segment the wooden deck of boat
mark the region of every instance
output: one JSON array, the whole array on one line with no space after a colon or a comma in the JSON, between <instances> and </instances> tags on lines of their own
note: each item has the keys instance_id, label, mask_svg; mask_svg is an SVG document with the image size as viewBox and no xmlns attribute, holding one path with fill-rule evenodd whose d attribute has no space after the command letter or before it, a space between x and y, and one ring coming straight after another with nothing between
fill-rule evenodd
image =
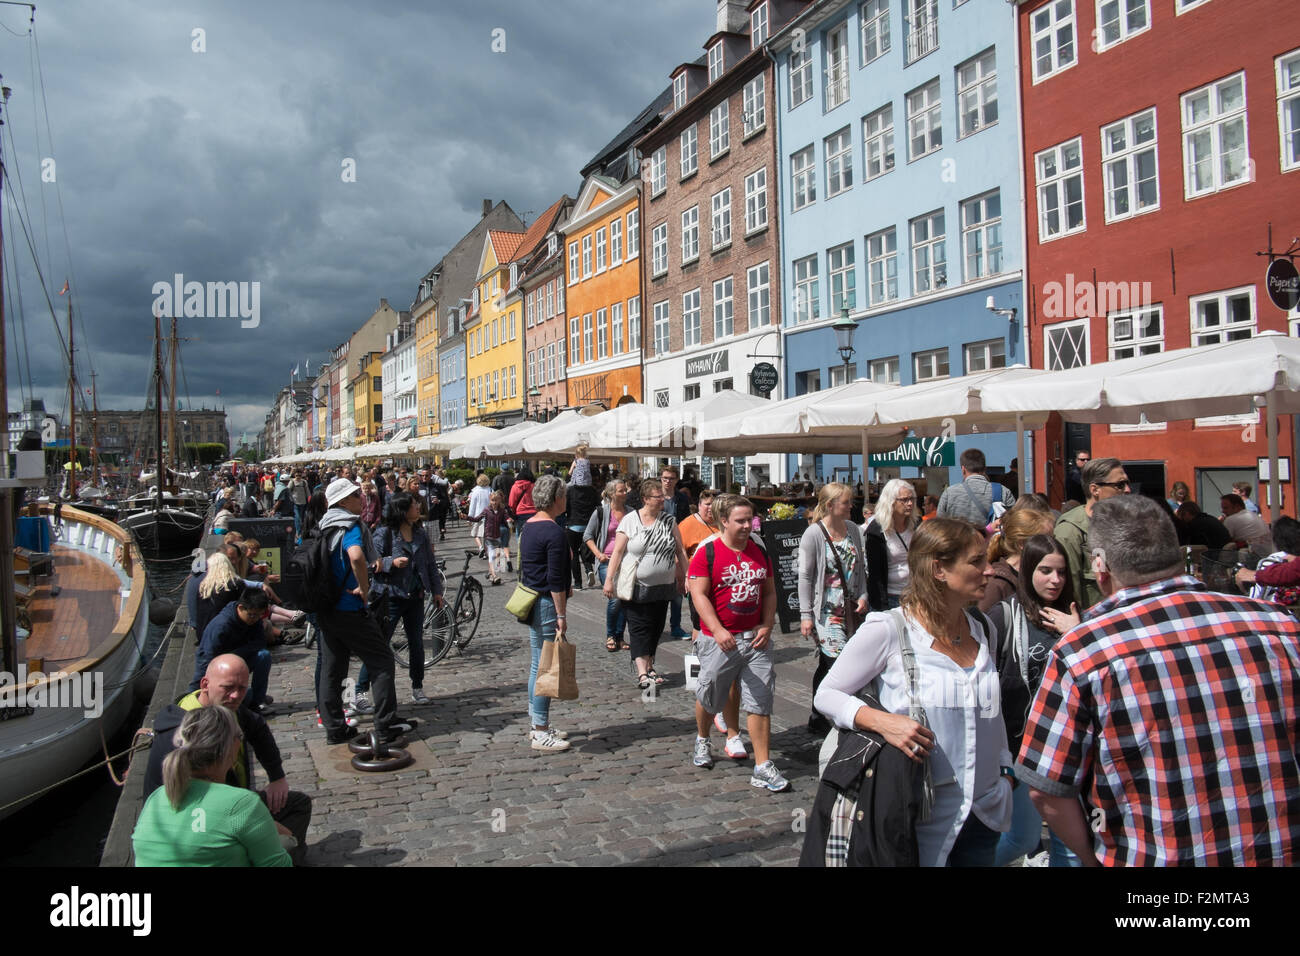
<instances>
[{"instance_id":1,"label":"wooden deck of boat","mask_svg":"<svg viewBox=\"0 0 1300 956\"><path fill-rule=\"evenodd\" d=\"M109 637L120 613L119 578L107 565L88 554L57 543L53 548L54 572L52 577L39 579L28 607L33 627L26 644L27 658L44 658L47 673L51 664L69 663L90 655L92 636L99 642ZM51 595L51 585L58 585L61 590L57 597Z\"/></svg>"}]
</instances>

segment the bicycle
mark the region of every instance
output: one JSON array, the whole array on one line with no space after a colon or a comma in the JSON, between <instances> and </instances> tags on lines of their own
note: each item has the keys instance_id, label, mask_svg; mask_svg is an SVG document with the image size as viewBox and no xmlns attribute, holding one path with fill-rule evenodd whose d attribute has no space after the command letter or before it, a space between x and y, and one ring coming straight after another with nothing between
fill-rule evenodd
<instances>
[{"instance_id":1,"label":"bicycle","mask_svg":"<svg viewBox=\"0 0 1300 956\"><path fill-rule=\"evenodd\" d=\"M462 653L476 633L483 606L483 587L480 581L469 573L470 561L480 553L474 550L465 550L465 562L460 574L461 580L453 600L444 600L443 607L437 607L432 600L426 599L426 606L423 636L427 668L437 663L454 647ZM409 643L404 635L399 638L395 632L391 643L397 663L404 668L409 664ZM439 570L446 571L446 560L438 561Z\"/></svg>"}]
</instances>

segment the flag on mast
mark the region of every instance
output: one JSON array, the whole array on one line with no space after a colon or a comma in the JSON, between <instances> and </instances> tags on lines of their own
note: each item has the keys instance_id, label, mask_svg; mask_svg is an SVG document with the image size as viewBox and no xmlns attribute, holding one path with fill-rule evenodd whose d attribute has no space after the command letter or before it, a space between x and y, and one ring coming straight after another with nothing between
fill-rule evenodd
<instances>
[{"instance_id":1,"label":"flag on mast","mask_svg":"<svg viewBox=\"0 0 1300 956\"><path fill-rule=\"evenodd\" d=\"M58 293L61 296L69 292L69 282L65 278L65 283Z\"/></svg>"}]
</instances>

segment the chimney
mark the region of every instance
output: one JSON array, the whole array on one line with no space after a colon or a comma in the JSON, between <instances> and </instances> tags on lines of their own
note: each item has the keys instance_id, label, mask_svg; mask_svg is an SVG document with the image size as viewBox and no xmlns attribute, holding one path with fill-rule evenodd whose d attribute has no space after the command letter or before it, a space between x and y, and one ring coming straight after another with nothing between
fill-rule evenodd
<instances>
[{"instance_id":1,"label":"chimney","mask_svg":"<svg viewBox=\"0 0 1300 956\"><path fill-rule=\"evenodd\" d=\"M380 302L380 307L381 309L385 308L389 308L388 299L381 297Z\"/></svg>"},{"instance_id":2,"label":"chimney","mask_svg":"<svg viewBox=\"0 0 1300 956\"><path fill-rule=\"evenodd\" d=\"M747 4L744 0L717 0L716 32L746 33L749 23L749 15L746 10Z\"/></svg>"},{"instance_id":3,"label":"chimney","mask_svg":"<svg viewBox=\"0 0 1300 956\"><path fill-rule=\"evenodd\" d=\"M493 205L491 199L485 198L482 201L482 217L485 218L490 214Z\"/></svg>"}]
</instances>

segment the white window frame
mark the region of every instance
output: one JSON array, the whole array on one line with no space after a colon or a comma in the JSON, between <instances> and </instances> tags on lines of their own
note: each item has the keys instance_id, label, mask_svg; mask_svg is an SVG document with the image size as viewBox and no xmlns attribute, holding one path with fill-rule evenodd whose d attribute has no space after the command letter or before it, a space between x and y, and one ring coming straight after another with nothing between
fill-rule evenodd
<instances>
[{"instance_id":1,"label":"white window frame","mask_svg":"<svg viewBox=\"0 0 1300 956\"><path fill-rule=\"evenodd\" d=\"M789 59L789 87L790 109L792 110L810 99L812 95L812 55L806 48L802 50L792 50Z\"/></svg>"},{"instance_id":2,"label":"white window frame","mask_svg":"<svg viewBox=\"0 0 1300 956\"><path fill-rule=\"evenodd\" d=\"M749 330L768 326L771 322L770 289L770 261L765 261L749 268L746 275L747 297L747 321Z\"/></svg>"},{"instance_id":3,"label":"white window frame","mask_svg":"<svg viewBox=\"0 0 1300 956\"><path fill-rule=\"evenodd\" d=\"M598 274L603 273L608 268L608 259L607 252L608 248L607 233L607 228L602 226L595 231L595 249L596 257L595 261L596 267L595 272Z\"/></svg>"},{"instance_id":4,"label":"white window frame","mask_svg":"<svg viewBox=\"0 0 1300 956\"><path fill-rule=\"evenodd\" d=\"M942 149L942 117L941 86L939 78L935 78L908 92L905 98L907 113L908 147L909 163ZM922 140L925 148L918 152L916 146L916 139Z\"/></svg>"},{"instance_id":5,"label":"white window frame","mask_svg":"<svg viewBox=\"0 0 1300 956\"><path fill-rule=\"evenodd\" d=\"M1164 317L1162 304L1157 304L1132 308L1126 311L1110 313L1107 318L1109 360L1111 361L1164 352ZM1159 331L1153 334L1143 328L1153 315L1158 323Z\"/></svg>"},{"instance_id":6,"label":"white window frame","mask_svg":"<svg viewBox=\"0 0 1300 956\"><path fill-rule=\"evenodd\" d=\"M670 407L670 390L666 388L662 389L656 389L653 394L654 407L666 409Z\"/></svg>"},{"instance_id":7,"label":"white window frame","mask_svg":"<svg viewBox=\"0 0 1300 956\"><path fill-rule=\"evenodd\" d=\"M582 276L584 280L593 276L592 235L588 234L582 237Z\"/></svg>"},{"instance_id":8,"label":"white window frame","mask_svg":"<svg viewBox=\"0 0 1300 956\"><path fill-rule=\"evenodd\" d=\"M546 310L545 315L546 319L550 319L554 317L556 313L555 304L555 298L556 284L553 282L548 282L546 288Z\"/></svg>"},{"instance_id":9,"label":"white window frame","mask_svg":"<svg viewBox=\"0 0 1300 956\"><path fill-rule=\"evenodd\" d=\"M792 210L797 211L811 205L816 202L816 170L815 145L811 144L790 155L792 192Z\"/></svg>"},{"instance_id":10,"label":"white window frame","mask_svg":"<svg viewBox=\"0 0 1300 956\"><path fill-rule=\"evenodd\" d=\"M958 139L966 138L997 124L998 120L998 105L996 49L992 47L958 65L955 70L957 97Z\"/></svg>"},{"instance_id":11,"label":"white window frame","mask_svg":"<svg viewBox=\"0 0 1300 956\"><path fill-rule=\"evenodd\" d=\"M735 332L734 309L734 276L726 276L713 282L713 310L714 314L713 339L715 341L732 336Z\"/></svg>"},{"instance_id":12,"label":"white window frame","mask_svg":"<svg viewBox=\"0 0 1300 956\"><path fill-rule=\"evenodd\" d=\"M568 244L569 250L569 276L568 281L569 285L576 285L580 280L580 273L579 244L576 239Z\"/></svg>"},{"instance_id":13,"label":"white window frame","mask_svg":"<svg viewBox=\"0 0 1300 956\"><path fill-rule=\"evenodd\" d=\"M761 73L743 87L742 96L742 113L743 139L747 139L765 127L765 75Z\"/></svg>"},{"instance_id":14,"label":"white window frame","mask_svg":"<svg viewBox=\"0 0 1300 956\"><path fill-rule=\"evenodd\" d=\"M1300 48L1277 57L1275 64L1275 71L1278 101L1278 124L1280 143L1280 166L1283 173L1300 170ZM1294 105L1296 115L1288 115L1288 107ZM1294 63L1294 72L1288 72L1286 68Z\"/></svg>"},{"instance_id":15,"label":"white window frame","mask_svg":"<svg viewBox=\"0 0 1300 956\"><path fill-rule=\"evenodd\" d=\"M538 293L534 292L530 292L525 296L526 310L526 327L530 329L534 327L535 321L535 299Z\"/></svg>"},{"instance_id":16,"label":"white window frame","mask_svg":"<svg viewBox=\"0 0 1300 956\"><path fill-rule=\"evenodd\" d=\"M1189 321L1192 347L1221 343L1222 341L1235 341L1257 335L1258 313L1256 304L1256 290L1254 285L1189 297ZM1250 323L1226 321L1229 313L1227 306L1230 299L1246 298L1250 309ZM1219 306L1220 324L1212 328L1207 326L1199 327L1199 311L1201 306L1212 302ZM1220 343L1208 341L1211 337L1219 337ZM1245 329L1249 335L1238 334ZM1225 340L1224 333L1228 333Z\"/></svg>"},{"instance_id":17,"label":"white window frame","mask_svg":"<svg viewBox=\"0 0 1300 956\"><path fill-rule=\"evenodd\" d=\"M699 208L698 203L681 213L681 253L683 266L698 259L700 254L699 231Z\"/></svg>"},{"instance_id":18,"label":"white window frame","mask_svg":"<svg viewBox=\"0 0 1300 956\"><path fill-rule=\"evenodd\" d=\"M728 152L730 148L729 125L729 101L725 99L710 111L710 163Z\"/></svg>"},{"instance_id":19,"label":"white window frame","mask_svg":"<svg viewBox=\"0 0 1300 956\"><path fill-rule=\"evenodd\" d=\"M565 290L563 285L557 284L555 292L556 292L556 314L562 314L565 309Z\"/></svg>"},{"instance_id":20,"label":"white window frame","mask_svg":"<svg viewBox=\"0 0 1300 956\"><path fill-rule=\"evenodd\" d=\"M1156 211L1160 208L1157 111L1154 107L1101 127L1102 178L1104 192L1105 222L1111 223ZM1141 207L1138 193L1139 173L1138 162L1149 152L1154 173L1153 179L1156 192L1154 202ZM1150 139L1139 142L1140 128L1147 125L1141 121L1149 119ZM1129 208L1123 212L1116 211L1117 199L1122 190ZM1124 178L1123 186L1116 186L1116 177L1121 171ZM1115 134L1122 136L1122 146L1115 146Z\"/></svg>"},{"instance_id":21,"label":"white window frame","mask_svg":"<svg viewBox=\"0 0 1300 956\"><path fill-rule=\"evenodd\" d=\"M891 41L889 17L891 0L867 0L859 5L860 41L860 64L864 66L889 52L891 48Z\"/></svg>"},{"instance_id":22,"label":"white window frame","mask_svg":"<svg viewBox=\"0 0 1300 956\"><path fill-rule=\"evenodd\" d=\"M679 159L680 179L685 179L695 174L698 170L698 135L697 124L692 124L679 135Z\"/></svg>"},{"instance_id":23,"label":"white window frame","mask_svg":"<svg viewBox=\"0 0 1300 956\"><path fill-rule=\"evenodd\" d=\"M830 299L830 315L839 317L846 304L851 312L857 309L856 296L856 266L855 243L849 242L832 248L827 251L828 280Z\"/></svg>"},{"instance_id":24,"label":"white window frame","mask_svg":"<svg viewBox=\"0 0 1300 956\"><path fill-rule=\"evenodd\" d=\"M937 49L939 45L937 0L905 0L904 8L909 12L903 17L907 28L906 43L906 62L908 66Z\"/></svg>"},{"instance_id":25,"label":"white window frame","mask_svg":"<svg viewBox=\"0 0 1300 956\"><path fill-rule=\"evenodd\" d=\"M751 41L751 50L755 50L768 39L769 22L768 3L762 3L751 12L750 17Z\"/></svg>"},{"instance_id":26,"label":"white window frame","mask_svg":"<svg viewBox=\"0 0 1300 956\"><path fill-rule=\"evenodd\" d=\"M913 353L913 383L946 379L951 375L949 348L943 348L928 350ZM921 374L924 367L926 374Z\"/></svg>"},{"instance_id":27,"label":"white window frame","mask_svg":"<svg viewBox=\"0 0 1300 956\"><path fill-rule=\"evenodd\" d=\"M768 223L766 169L765 165L747 176L744 183L745 193L745 228L747 236L767 227Z\"/></svg>"},{"instance_id":28,"label":"white window frame","mask_svg":"<svg viewBox=\"0 0 1300 956\"><path fill-rule=\"evenodd\" d=\"M615 218L609 223L610 245L610 252L609 263L611 267L617 266L622 263L623 251L623 221L621 216Z\"/></svg>"},{"instance_id":29,"label":"white window frame","mask_svg":"<svg viewBox=\"0 0 1300 956\"><path fill-rule=\"evenodd\" d=\"M689 401L701 398L701 390L700 383L688 383L683 386L683 401Z\"/></svg>"},{"instance_id":30,"label":"white window frame","mask_svg":"<svg viewBox=\"0 0 1300 956\"><path fill-rule=\"evenodd\" d=\"M732 240L731 219L731 190L729 186L711 197L711 248L713 252L730 245Z\"/></svg>"},{"instance_id":31,"label":"white window frame","mask_svg":"<svg viewBox=\"0 0 1300 956\"><path fill-rule=\"evenodd\" d=\"M824 150L827 184L826 195L828 199L847 191L853 187L853 152L851 132L852 126L847 126L824 139Z\"/></svg>"},{"instance_id":32,"label":"white window frame","mask_svg":"<svg viewBox=\"0 0 1300 956\"><path fill-rule=\"evenodd\" d=\"M1151 9L1150 0L1095 0L1096 14L1094 36L1096 52L1101 53L1151 29ZM1106 9L1113 5L1115 12L1115 25L1116 31L1114 39L1107 40L1103 18L1106 14ZM1129 24L1136 9L1142 12L1144 22L1135 28Z\"/></svg>"},{"instance_id":33,"label":"white window frame","mask_svg":"<svg viewBox=\"0 0 1300 956\"><path fill-rule=\"evenodd\" d=\"M536 355L534 351L527 352L527 371L526 375L527 385L530 389L536 386Z\"/></svg>"},{"instance_id":34,"label":"white window frame","mask_svg":"<svg viewBox=\"0 0 1300 956\"><path fill-rule=\"evenodd\" d=\"M824 93L825 111L828 112L848 101L850 88L849 83L848 22L844 21L827 32L825 42L826 60Z\"/></svg>"},{"instance_id":35,"label":"white window frame","mask_svg":"<svg viewBox=\"0 0 1300 956\"><path fill-rule=\"evenodd\" d=\"M702 341L701 299L701 290L697 288L682 294L682 316L683 348L689 348L700 345Z\"/></svg>"},{"instance_id":36,"label":"white window frame","mask_svg":"<svg viewBox=\"0 0 1300 956\"><path fill-rule=\"evenodd\" d=\"M611 335L611 353L615 355L623 354L625 350L624 337L623 302L615 302L610 307Z\"/></svg>"},{"instance_id":37,"label":"white window frame","mask_svg":"<svg viewBox=\"0 0 1300 956\"><path fill-rule=\"evenodd\" d=\"M895 138L892 102L869 114L862 119L862 131L864 147L864 182L881 177L892 171L896 165ZM879 171L872 173L873 163L878 164Z\"/></svg>"},{"instance_id":38,"label":"white window frame","mask_svg":"<svg viewBox=\"0 0 1300 956\"><path fill-rule=\"evenodd\" d=\"M967 282L1002 273L1004 263L1001 233L1002 221L1000 191L994 190L964 201L960 204L962 236L963 274ZM998 207L996 215L991 215L988 208L990 200L996 200ZM972 243L978 243L978 249L972 252ZM980 218L973 218L972 213L977 213ZM971 267L974 258L976 267Z\"/></svg>"},{"instance_id":39,"label":"white window frame","mask_svg":"<svg viewBox=\"0 0 1300 956\"><path fill-rule=\"evenodd\" d=\"M627 302L628 332L628 347L631 352L639 351L641 347L641 326L640 295L630 298Z\"/></svg>"},{"instance_id":40,"label":"white window frame","mask_svg":"<svg viewBox=\"0 0 1300 956\"><path fill-rule=\"evenodd\" d=\"M892 226L868 235L864 238L864 248L867 260L868 300L872 307L899 299L897 235L897 228ZM873 245L878 242L880 255L873 254ZM879 287L880 295L876 294Z\"/></svg>"},{"instance_id":41,"label":"white window frame","mask_svg":"<svg viewBox=\"0 0 1300 956\"><path fill-rule=\"evenodd\" d=\"M585 313L582 318L583 342L583 359L584 363L588 363L594 360L593 321L593 317L592 313Z\"/></svg>"},{"instance_id":42,"label":"white window frame","mask_svg":"<svg viewBox=\"0 0 1300 956\"><path fill-rule=\"evenodd\" d=\"M651 154L649 170L651 198L658 196L666 191L666 146L661 146Z\"/></svg>"},{"instance_id":43,"label":"white window frame","mask_svg":"<svg viewBox=\"0 0 1300 956\"><path fill-rule=\"evenodd\" d=\"M963 344L963 365L966 375L1006 368L1006 342L1004 337Z\"/></svg>"},{"instance_id":44,"label":"white window frame","mask_svg":"<svg viewBox=\"0 0 1300 956\"><path fill-rule=\"evenodd\" d=\"M1056 323L1044 327L1044 369L1051 371L1080 367L1091 363L1089 347L1090 320L1086 318ZM1080 360L1068 365L1064 364L1064 358Z\"/></svg>"},{"instance_id":45,"label":"white window frame","mask_svg":"<svg viewBox=\"0 0 1300 956\"><path fill-rule=\"evenodd\" d=\"M946 255L946 211L942 208L909 220L909 241L912 257L912 290L914 295L925 294L946 288L950 285ZM918 238L917 226L925 224L926 234L925 238ZM936 235L935 224L942 226L943 231Z\"/></svg>"},{"instance_id":46,"label":"white window frame","mask_svg":"<svg viewBox=\"0 0 1300 956\"><path fill-rule=\"evenodd\" d=\"M707 54L708 82L711 84L721 77L725 71L725 48L723 42L719 40L709 47Z\"/></svg>"},{"instance_id":47,"label":"white window frame","mask_svg":"<svg viewBox=\"0 0 1300 956\"><path fill-rule=\"evenodd\" d=\"M597 310L595 314L596 332L596 359L605 359L608 355L608 318L607 309L603 308Z\"/></svg>"},{"instance_id":48,"label":"white window frame","mask_svg":"<svg viewBox=\"0 0 1300 956\"><path fill-rule=\"evenodd\" d=\"M627 245L626 262L639 257L639 209L630 210L626 217L627 228L626 232L627 238Z\"/></svg>"},{"instance_id":49,"label":"white window frame","mask_svg":"<svg viewBox=\"0 0 1300 956\"><path fill-rule=\"evenodd\" d=\"M681 109L687 103L687 78L685 70L673 78L674 111Z\"/></svg>"},{"instance_id":50,"label":"white window frame","mask_svg":"<svg viewBox=\"0 0 1300 956\"><path fill-rule=\"evenodd\" d=\"M1082 137L1077 137L1035 154L1035 165L1039 239L1043 243L1087 230ZM1068 227L1068 213L1074 202L1062 201L1069 180L1077 180L1079 221L1073 228ZM1058 230L1049 232L1049 214L1054 212L1058 218ZM1050 207L1047 196L1054 188L1057 199ZM1046 172L1044 163L1050 159L1054 172Z\"/></svg>"},{"instance_id":51,"label":"white window frame","mask_svg":"<svg viewBox=\"0 0 1300 956\"><path fill-rule=\"evenodd\" d=\"M652 277L657 277L668 273L668 223L664 222L655 226L652 231Z\"/></svg>"},{"instance_id":52,"label":"white window frame","mask_svg":"<svg viewBox=\"0 0 1300 956\"><path fill-rule=\"evenodd\" d=\"M868 372L870 380L874 383L883 384L899 384L901 380L900 375L900 356L896 355L872 360L868 364ZM883 372L883 377L877 373Z\"/></svg>"},{"instance_id":53,"label":"white window frame","mask_svg":"<svg viewBox=\"0 0 1300 956\"><path fill-rule=\"evenodd\" d=\"M819 320L820 314L819 256L813 255L792 261L795 325Z\"/></svg>"},{"instance_id":54,"label":"white window frame","mask_svg":"<svg viewBox=\"0 0 1300 956\"><path fill-rule=\"evenodd\" d=\"M1202 6L1211 0L1175 0L1175 11L1177 15L1181 15L1191 10Z\"/></svg>"},{"instance_id":55,"label":"white window frame","mask_svg":"<svg viewBox=\"0 0 1300 956\"><path fill-rule=\"evenodd\" d=\"M1030 13L1029 29L1031 34L1031 49L1033 80L1035 85L1076 65L1078 61L1078 48L1075 0L1053 0ZM1062 53L1068 46L1068 60ZM1068 29L1068 43L1064 34ZM1068 14L1062 11L1068 5Z\"/></svg>"},{"instance_id":56,"label":"white window frame","mask_svg":"<svg viewBox=\"0 0 1300 956\"><path fill-rule=\"evenodd\" d=\"M653 325L652 330L654 338L654 355L668 354L670 350L670 312L668 299L653 304Z\"/></svg>"},{"instance_id":57,"label":"white window frame","mask_svg":"<svg viewBox=\"0 0 1300 956\"><path fill-rule=\"evenodd\" d=\"M1213 82L1183 95L1180 102L1180 111L1183 127L1183 156L1185 199L1189 200L1209 195L1251 182L1251 160L1249 154L1249 137L1245 72L1241 71ZM1208 130L1211 140L1211 154L1209 159L1213 173L1213 183L1207 187L1196 190L1193 185L1192 139ZM1223 149L1223 133L1229 125L1235 123L1239 117L1241 124L1241 149L1244 153L1239 176L1231 181L1223 178L1223 162L1227 155ZM1218 103L1218 98L1223 88L1230 87L1239 81L1241 85L1240 107L1224 111ZM1203 94L1208 96L1209 112L1206 118L1189 123L1189 102Z\"/></svg>"},{"instance_id":58,"label":"white window frame","mask_svg":"<svg viewBox=\"0 0 1300 956\"><path fill-rule=\"evenodd\" d=\"M569 366L578 366L582 364L581 351L581 317L575 313L569 320L569 335L570 339L569 346Z\"/></svg>"}]
</instances>

